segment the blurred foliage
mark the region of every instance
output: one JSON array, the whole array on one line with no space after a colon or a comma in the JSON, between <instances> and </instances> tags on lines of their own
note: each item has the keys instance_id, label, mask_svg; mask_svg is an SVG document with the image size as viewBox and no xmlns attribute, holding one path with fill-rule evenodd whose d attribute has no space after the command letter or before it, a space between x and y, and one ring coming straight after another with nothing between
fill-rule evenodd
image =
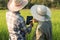
<instances>
[{"instance_id":1,"label":"blurred foliage","mask_svg":"<svg viewBox=\"0 0 60 40\"><path fill-rule=\"evenodd\" d=\"M33 6L35 4L41 4L45 5L49 7L58 8L60 8L60 0L28 0L29 2L27 6L24 8L31 8L31 6ZM0 0L0 9L4 9L8 7L7 6L8 0Z\"/></svg>"}]
</instances>

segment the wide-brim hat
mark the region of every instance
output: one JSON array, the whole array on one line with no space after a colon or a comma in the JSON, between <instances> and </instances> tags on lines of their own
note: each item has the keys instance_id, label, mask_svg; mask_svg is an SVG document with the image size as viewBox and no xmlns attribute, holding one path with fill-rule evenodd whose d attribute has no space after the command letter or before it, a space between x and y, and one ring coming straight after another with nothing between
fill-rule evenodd
<instances>
[{"instance_id":1,"label":"wide-brim hat","mask_svg":"<svg viewBox=\"0 0 60 40\"><path fill-rule=\"evenodd\" d=\"M28 4L28 0L20 0L20 1L19 5L21 6L15 6L14 0L10 0L8 3L8 5L7 5L9 10L12 11L18 11L22 9ZM18 1L19 0L17 0L17 1Z\"/></svg>"},{"instance_id":2,"label":"wide-brim hat","mask_svg":"<svg viewBox=\"0 0 60 40\"><path fill-rule=\"evenodd\" d=\"M35 5L31 7L31 13L33 15L34 19L38 20L38 21L49 21L50 20L51 14L50 14L51 12L50 12L50 9L47 7L43 5ZM45 17L45 15L48 16L48 18ZM40 12L37 11L40 11ZM45 12L45 13L42 13ZM43 11L41 12L41 11ZM41 13L39 14L39 13ZM40 14L42 14L40 15Z\"/></svg>"}]
</instances>

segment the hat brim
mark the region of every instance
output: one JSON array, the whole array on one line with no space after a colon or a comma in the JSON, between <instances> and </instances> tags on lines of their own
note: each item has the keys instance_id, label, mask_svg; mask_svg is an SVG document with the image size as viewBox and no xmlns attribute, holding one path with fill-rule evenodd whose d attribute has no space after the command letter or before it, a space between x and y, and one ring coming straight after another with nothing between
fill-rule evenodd
<instances>
[{"instance_id":1,"label":"hat brim","mask_svg":"<svg viewBox=\"0 0 60 40\"><path fill-rule=\"evenodd\" d=\"M17 11L22 9L28 4L28 0L22 0L21 3L22 4L18 7L17 5L17 7L13 4L15 3L9 3L8 1L8 5L7 5L9 10L13 11Z\"/></svg>"},{"instance_id":2,"label":"hat brim","mask_svg":"<svg viewBox=\"0 0 60 40\"><path fill-rule=\"evenodd\" d=\"M46 21L44 19L45 17L44 16L40 16L36 11L37 7L42 5L35 5L31 7L31 13L36 20L41 21ZM47 7L47 14L50 18L51 17L50 10L47 6L46 9Z\"/></svg>"}]
</instances>

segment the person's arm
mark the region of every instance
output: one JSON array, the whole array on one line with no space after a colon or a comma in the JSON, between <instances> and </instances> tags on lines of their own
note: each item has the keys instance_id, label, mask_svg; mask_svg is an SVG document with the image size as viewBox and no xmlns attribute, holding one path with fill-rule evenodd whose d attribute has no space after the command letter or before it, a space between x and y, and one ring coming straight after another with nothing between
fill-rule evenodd
<instances>
[{"instance_id":1,"label":"person's arm","mask_svg":"<svg viewBox=\"0 0 60 40\"><path fill-rule=\"evenodd\" d=\"M27 33L30 33L32 29L33 25L34 24L30 23L26 30L27 30Z\"/></svg>"},{"instance_id":2,"label":"person's arm","mask_svg":"<svg viewBox=\"0 0 60 40\"><path fill-rule=\"evenodd\" d=\"M26 33L30 33L32 29L32 25L33 26L31 22L27 28L25 22L25 21L23 17L21 16L20 15L20 19L19 19L17 24L18 24L20 30L24 31Z\"/></svg>"},{"instance_id":3,"label":"person's arm","mask_svg":"<svg viewBox=\"0 0 60 40\"><path fill-rule=\"evenodd\" d=\"M22 28L24 32L25 30L25 33L30 33L32 29L33 24L31 23L27 26L26 27L25 21L21 23L21 24L23 28Z\"/></svg>"}]
</instances>

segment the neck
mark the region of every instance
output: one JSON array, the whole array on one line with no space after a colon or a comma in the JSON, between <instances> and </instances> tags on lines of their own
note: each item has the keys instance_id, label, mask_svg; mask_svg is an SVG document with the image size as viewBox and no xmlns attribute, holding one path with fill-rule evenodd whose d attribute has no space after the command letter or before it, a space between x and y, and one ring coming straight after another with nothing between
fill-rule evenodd
<instances>
[{"instance_id":1,"label":"neck","mask_svg":"<svg viewBox=\"0 0 60 40\"><path fill-rule=\"evenodd\" d=\"M21 13L19 11L16 11L12 13L19 14Z\"/></svg>"},{"instance_id":2,"label":"neck","mask_svg":"<svg viewBox=\"0 0 60 40\"><path fill-rule=\"evenodd\" d=\"M18 11L12 11L8 10L11 12L15 14L20 14L20 12Z\"/></svg>"},{"instance_id":3,"label":"neck","mask_svg":"<svg viewBox=\"0 0 60 40\"><path fill-rule=\"evenodd\" d=\"M15 11L12 13L19 13L19 11Z\"/></svg>"}]
</instances>

